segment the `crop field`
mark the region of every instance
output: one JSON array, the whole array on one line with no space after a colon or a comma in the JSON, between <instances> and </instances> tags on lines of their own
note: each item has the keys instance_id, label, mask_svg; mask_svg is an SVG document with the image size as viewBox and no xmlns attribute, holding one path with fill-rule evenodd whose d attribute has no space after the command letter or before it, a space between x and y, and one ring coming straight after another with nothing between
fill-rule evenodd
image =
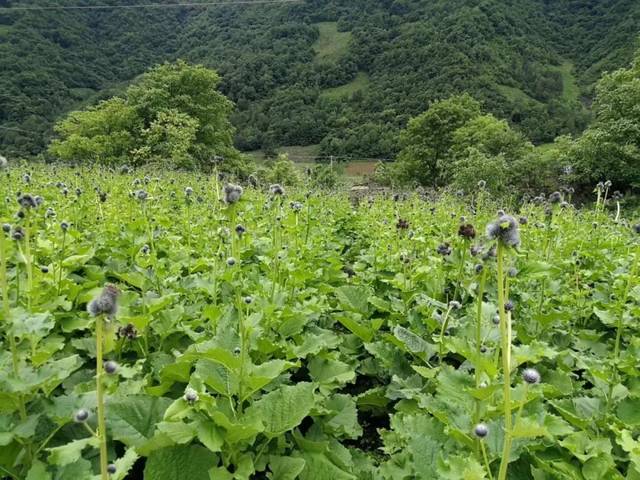
<instances>
[{"instance_id":1,"label":"crop field","mask_svg":"<svg viewBox=\"0 0 640 480\"><path fill-rule=\"evenodd\" d=\"M427 479L473 480L640 479L639 261L640 243L632 212L618 206L605 185L595 193L592 207L572 208L570 195L553 194L530 203L500 204L482 187L464 196L415 192L350 200L349 194L250 186L213 175L24 165L1 171L0 289L2 296L0 331L0 478L36 480L221 480L272 479L276 480Z\"/></svg>"}]
</instances>

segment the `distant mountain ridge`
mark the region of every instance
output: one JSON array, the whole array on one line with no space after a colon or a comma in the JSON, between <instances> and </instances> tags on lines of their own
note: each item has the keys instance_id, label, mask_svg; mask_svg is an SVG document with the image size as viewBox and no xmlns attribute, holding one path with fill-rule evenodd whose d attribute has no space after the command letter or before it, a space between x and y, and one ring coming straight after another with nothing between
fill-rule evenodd
<instances>
[{"instance_id":1,"label":"distant mountain ridge","mask_svg":"<svg viewBox=\"0 0 640 480\"><path fill-rule=\"evenodd\" d=\"M294 4L192 8L8 11L1 8L42 4L34 1L0 0L0 125L0 150L7 155L34 155L42 152L52 134L52 125L63 113L120 92L131 80L154 64L179 58L213 67L223 76L222 91L237 104L232 120L237 129L236 144L242 150L266 149L282 145L319 145L321 154L390 158L398 151L398 134L409 118L425 110L430 101L466 90L484 103L487 109L523 130L534 142L545 143L564 133L579 133L589 121L588 107L593 84L602 72L627 65L638 42L640 2L629 0L309 0ZM104 0L64 0L64 5L104 5ZM121 0L108 4L123 5L132 2Z\"/></svg>"}]
</instances>

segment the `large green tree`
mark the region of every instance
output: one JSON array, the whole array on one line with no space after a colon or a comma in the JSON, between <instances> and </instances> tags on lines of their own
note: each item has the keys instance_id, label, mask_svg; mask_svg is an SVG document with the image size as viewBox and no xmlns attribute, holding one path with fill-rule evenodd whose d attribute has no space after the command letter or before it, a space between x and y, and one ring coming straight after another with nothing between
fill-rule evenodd
<instances>
[{"instance_id":1,"label":"large green tree","mask_svg":"<svg viewBox=\"0 0 640 480\"><path fill-rule=\"evenodd\" d=\"M54 127L60 137L52 142L49 148L50 153L62 159L72 161L87 161L114 165L159 163L169 167L194 168L210 166L214 162L224 159L223 168L236 169L239 161L239 154L233 146L233 129L228 119L234 104L217 90L220 80L216 71L197 65L190 65L182 61L157 66L141 76L128 88L122 97L114 97L82 111L72 112Z\"/></svg>"},{"instance_id":2,"label":"large green tree","mask_svg":"<svg viewBox=\"0 0 640 480\"><path fill-rule=\"evenodd\" d=\"M630 68L622 69L606 75L598 82L596 89L596 99L594 105L595 119L591 126L576 142L570 154L576 165L578 175L584 185L589 185L597 181L609 179L619 188L640 187L640 50Z\"/></svg>"},{"instance_id":3,"label":"large green tree","mask_svg":"<svg viewBox=\"0 0 640 480\"><path fill-rule=\"evenodd\" d=\"M481 104L466 93L433 103L426 112L410 120L406 129L402 132L401 139L403 147L398 158L398 166L402 180L412 180L422 185L437 185L443 183L443 166L450 157L450 151L454 143L454 135L456 131L475 118L481 115Z\"/></svg>"}]
</instances>

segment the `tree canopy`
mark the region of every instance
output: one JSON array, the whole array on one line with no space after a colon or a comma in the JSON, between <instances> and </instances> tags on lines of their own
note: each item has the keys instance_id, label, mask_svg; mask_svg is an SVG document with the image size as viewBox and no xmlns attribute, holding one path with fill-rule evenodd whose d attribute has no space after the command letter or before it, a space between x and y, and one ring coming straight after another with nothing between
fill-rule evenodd
<instances>
[{"instance_id":1,"label":"tree canopy","mask_svg":"<svg viewBox=\"0 0 640 480\"><path fill-rule=\"evenodd\" d=\"M138 165L156 163L171 167L185 168L206 167L225 158L228 166L239 160L239 154L233 146L233 127L228 119L234 104L217 90L221 79L215 71L198 65L190 65L183 61L156 66L141 76L127 89L122 97L115 97L101 102L84 110L72 112L54 127L60 138L54 140L48 148L51 154L68 161L87 161L111 165L122 164Z\"/></svg>"}]
</instances>

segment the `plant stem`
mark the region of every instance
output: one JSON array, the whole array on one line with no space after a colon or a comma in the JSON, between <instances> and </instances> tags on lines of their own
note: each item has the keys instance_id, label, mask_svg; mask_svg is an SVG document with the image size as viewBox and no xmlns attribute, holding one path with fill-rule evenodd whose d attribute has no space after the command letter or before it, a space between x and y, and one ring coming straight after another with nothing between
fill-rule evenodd
<instances>
[{"instance_id":1,"label":"plant stem","mask_svg":"<svg viewBox=\"0 0 640 480\"><path fill-rule=\"evenodd\" d=\"M443 365L442 364L444 353L444 334L448 326L449 322L450 313L453 307L449 307L446 312L443 321L441 329L439 338L440 342L439 349L439 365Z\"/></svg>"},{"instance_id":2,"label":"plant stem","mask_svg":"<svg viewBox=\"0 0 640 480\"><path fill-rule=\"evenodd\" d=\"M498 480L505 480L506 478L510 456L512 440L511 436L512 430L511 401L510 395L511 351L510 338L511 336L510 319L505 310L505 301L504 256L504 247L499 240L497 250L498 304L500 321L501 341L501 350L503 369L503 407L505 427L502 457L499 471Z\"/></svg>"},{"instance_id":3,"label":"plant stem","mask_svg":"<svg viewBox=\"0 0 640 480\"><path fill-rule=\"evenodd\" d=\"M102 480L108 480L107 463L107 438L104 401L103 376L103 327L104 317L101 315L96 317L96 385L97 399L98 421L98 430L97 435L100 441L100 468Z\"/></svg>"},{"instance_id":4,"label":"plant stem","mask_svg":"<svg viewBox=\"0 0 640 480\"><path fill-rule=\"evenodd\" d=\"M493 480L492 472L491 471L489 462L484 443L481 439L479 442L485 464L489 477L490 480Z\"/></svg>"}]
</instances>

